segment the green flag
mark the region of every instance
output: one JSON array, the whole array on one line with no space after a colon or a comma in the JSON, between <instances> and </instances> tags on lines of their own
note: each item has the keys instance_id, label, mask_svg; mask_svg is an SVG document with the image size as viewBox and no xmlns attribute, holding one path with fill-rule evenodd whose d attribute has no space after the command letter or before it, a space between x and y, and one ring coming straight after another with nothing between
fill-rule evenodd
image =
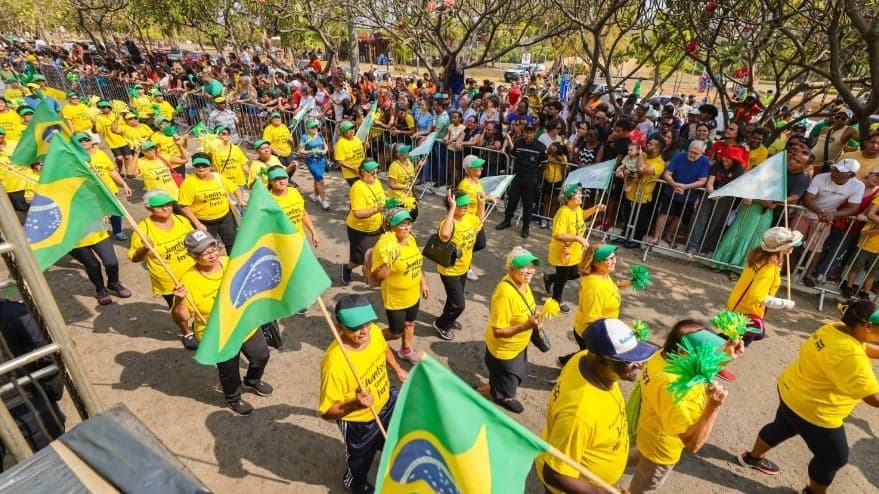
<instances>
[{"instance_id":1,"label":"green flag","mask_svg":"<svg viewBox=\"0 0 879 494\"><path fill-rule=\"evenodd\" d=\"M260 325L291 314L312 304L330 285L330 279L314 255L303 232L299 233L260 180L256 180L215 301L196 355L198 363L210 365L230 359L238 353L243 343Z\"/></svg>"},{"instance_id":2,"label":"green flag","mask_svg":"<svg viewBox=\"0 0 879 494\"><path fill-rule=\"evenodd\" d=\"M568 174L564 181L564 185L575 183L579 183L582 187L592 189L607 189L611 182L616 165L616 159L609 160L579 168Z\"/></svg>"},{"instance_id":3,"label":"green flag","mask_svg":"<svg viewBox=\"0 0 879 494\"><path fill-rule=\"evenodd\" d=\"M502 412L436 360L426 355L410 372L401 390L391 421L377 476L376 492L391 494L407 494L417 492L441 492L495 494L524 492L526 478L536 455L549 450L549 445L532 432Z\"/></svg>"},{"instance_id":4,"label":"green flag","mask_svg":"<svg viewBox=\"0 0 879 494\"><path fill-rule=\"evenodd\" d=\"M356 135L360 140L362 142L366 142L373 123L377 107L377 100L374 100L368 114L364 118L361 124L356 133Z\"/></svg>"},{"instance_id":5,"label":"green flag","mask_svg":"<svg viewBox=\"0 0 879 494\"><path fill-rule=\"evenodd\" d=\"M86 161L82 159L82 152L64 138L56 136L51 142L34 196L25 221L24 228L28 241L41 269L45 270L70 251L82 238L103 228L103 217L107 215L125 216L126 212L115 197L94 173Z\"/></svg>"},{"instance_id":6,"label":"green flag","mask_svg":"<svg viewBox=\"0 0 879 494\"><path fill-rule=\"evenodd\" d=\"M17 145L10 158L12 163L24 166L29 166L33 163L44 159L48 153L50 140L59 133L69 140L71 133L63 119L56 113L48 102L42 99L34 112L33 117L24 131ZM89 158L84 155L83 160L87 162Z\"/></svg>"},{"instance_id":7,"label":"green flag","mask_svg":"<svg viewBox=\"0 0 879 494\"><path fill-rule=\"evenodd\" d=\"M736 179L717 189L708 196L711 198L724 197L728 196L754 200L767 200L779 202L783 202L787 196L787 151L783 151L772 156Z\"/></svg>"}]
</instances>

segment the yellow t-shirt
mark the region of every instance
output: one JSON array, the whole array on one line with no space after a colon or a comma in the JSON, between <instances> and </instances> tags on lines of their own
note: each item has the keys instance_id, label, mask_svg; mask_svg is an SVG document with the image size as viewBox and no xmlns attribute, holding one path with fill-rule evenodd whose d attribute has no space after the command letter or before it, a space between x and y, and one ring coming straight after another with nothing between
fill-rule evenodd
<instances>
[{"instance_id":1,"label":"yellow t-shirt","mask_svg":"<svg viewBox=\"0 0 879 494\"><path fill-rule=\"evenodd\" d=\"M365 387L369 390L373 398L373 408L377 413L385 406L390 396L390 382L388 378L386 358L387 344L379 327L374 323L370 325L370 342L362 349L358 351L347 348L345 350ZM337 341L333 341L328 348L321 362L321 381L319 403L319 411L323 416L336 402L347 402L356 398L357 383L347 363ZM351 412L342 419L349 422L370 422L375 419L369 409L365 408Z\"/></svg>"},{"instance_id":2,"label":"yellow t-shirt","mask_svg":"<svg viewBox=\"0 0 879 494\"><path fill-rule=\"evenodd\" d=\"M74 248L85 247L91 246L96 244L108 238L109 238L109 233L103 225L103 219L101 219L101 227L96 231L87 235L81 239L78 243L74 245Z\"/></svg>"},{"instance_id":3,"label":"yellow t-shirt","mask_svg":"<svg viewBox=\"0 0 879 494\"><path fill-rule=\"evenodd\" d=\"M277 125L269 124L264 129L262 137L265 140L269 142L274 152L280 156L286 158L292 153L292 149L290 141L291 133L289 129L286 125L282 124Z\"/></svg>"},{"instance_id":4,"label":"yellow t-shirt","mask_svg":"<svg viewBox=\"0 0 879 494\"><path fill-rule=\"evenodd\" d=\"M381 182L376 179L370 186L361 180L359 180L353 184L349 191L350 209L346 221L346 225L353 229L361 232L370 233L378 231L382 226L382 215L380 212L372 215L364 219L359 219L355 217L353 211L368 209L375 207L382 208L385 202L386 197Z\"/></svg>"},{"instance_id":5,"label":"yellow t-shirt","mask_svg":"<svg viewBox=\"0 0 879 494\"><path fill-rule=\"evenodd\" d=\"M163 101L160 103L153 103L159 106L159 115L169 121L172 121L175 113L175 108L167 101Z\"/></svg>"},{"instance_id":6,"label":"yellow t-shirt","mask_svg":"<svg viewBox=\"0 0 879 494\"><path fill-rule=\"evenodd\" d=\"M132 98L131 101L131 108L138 113L139 118L145 118L150 117L154 115L154 111L152 107L153 103L150 97L145 94L140 96Z\"/></svg>"},{"instance_id":7,"label":"yellow t-shirt","mask_svg":"<svg viewBox=\"0 0 879 494\"><path fill-rule=\"evenodd\" d=\"M558 208L552 224L552 235L563 234L570 234L582 237L586 234L587 225L584 212L581 207L571 208L565 205ZM548 253L548 261L551 266L573 266L579 264L583 254L583 245L579 242L563 242L551 237Z\"/></svg>"},{"instance_id":8,"label":"yellow t-shirt","mask_svg":"<svg viewBox=\"0 0 879 494\"><path fill-rule=\"evenodd\" d=\"M14 140L19 140L21 134L24 128L21 121L19 114L10 108L5 109L7 110L0 111L0 127L5 130L7 139Z\"/></svg>"},{"instance_id":9,"label":"yellow t-shirt","mask_svg":"<svg viewBox=\"0 0 879 494\"><path fill-rule=\"evenodd\" d=\"M465 177L458 185L458 189L466 194L470 199L472 205L477 203L479 194L485 195L485 192L481 182L477 179L475 182Z\"/></svg>"},{"instance_id":10,"label":"yellow t-shirt","mask_svg":"<svg viewBox=\"0 0 879 494\"><path fill-rule=\"evenodd\" d=\"M116 170L115 162L101 149L95 149L95 153L91 155L90 164L95 173L102 181L104 183L111 193L116 194L119 190L118 186L111 176L110 173Z\"/></svg>"},{"instance_id":11,"label":"yellow t-shirt","mask_svg":"<svg viewBox=\"0 0 879 494\"><path fill-rule=\"evenodd\" d=\"M350 139L344 138L340 138L334 146L334 159L338 162L343 161L352 166L359 168L364 160L365 154L363 143L355 136ZM346 179L358 177L358 172L350 170L345 167L341 167L342 177Z\"/></svg>"},{"instance_id":12,"label":"yellow t-shirt","mask_svg":"<svg viewBox=\"0 0 879 494\"><path fill-rule=\"evenodd\" d=\"M195 308L187 299L186 304L192 313L193 331L197 340L201 340L205 330L205 325L198 316L196 316L193 309L197 310L206 320L209 318L224 276L225 270L228 266L228 256L221 256L219 260L224 269L210 274L201 273L194 265L180 277L180 281L186 289L191 300L195 303Z\"/></svg>"},{"instance_id":13,"label":"yellow t-shirt","mask_svg":"<svg viewBox=\"0 0 879 494\"><path fill-rule=\"evenodd\" d=\"M875 253L879 253L879 227L870 222L869 221L861 230L858 246L866 252ZM871 205L875 204L879 204L879 195L871 201Z\"/></svg>"},{"instance_id":14,"label":"yellow t-shirt","mask_svg":"<svg viewBox=\"0 0 879 494\"><path fill-rule=\"evenodd\" d=\"M30 178L30 180L26 180L25 184L24 195L25 200L29 203L31 202L35 194L35 191L39 183L40 173L29 167L21 167L21 172L25 175Z\"/></svg>"},{"instance_id":15,"label":"yellow t-shirt","mask_svg":"<svg viewBox=\"0 0 879 494\"><path fill-rule=\"evenodd\" d=\"M458 258L453 266L448 268L437 265L437 272L442 275L449 276L458 276L466 274L470 267L472 260L473 250L478 232L482 224L478 217L471 213L466 213L460 220L456 220L454 224L451 240L455 243L462 255ZM438 230L441 229L445 219L440 222Z\"/></svg>"},{"instance_id":16,"label":"yellow t-shirt","mask_svg":"<svg viewBox=\"0 0 879 494\"><path fill-rule=\"evenodd\" d=\"M567 167L567 163L557 158L557 159L547 162L544 171L543 177L545 182L550 183L557 183L563 180L565 175L565 171Z\"/></svg>"},{"instance_id":17,"label":"yellow t-shirt","mask_svg":"<svg viewBox=\"0 0 879 494\"><path fill-rule=\"evenodd\" d=\"M112 126L118 116L112 112L106 115L102 113L97 115L95 118L95 123L96 129L106 145L111 149L121 148L122 147L129 144L123 136L112 131ZM120 121L120 131L124 128L125 124Z\"/></svg>"},{"instance_id":18,"label":"yellow t-shirt","mask_svg":"<svg viewBox=\"0 0 879 494\"><path fill-rule=\"evenodd\" d=\"M283 166L277 156L272 155L269 158L268 162L264 162L259 159L255 159L250 163L247 180L247 184L248 188L252 188L257 178L261 179L266 186L268 183L268 179L266 175L261 174L263 170L265 170L274 166Z\"/></svg>"},{"instance_id":19,"label":"yellow t-shirt","mask_svg":"<svg viewBox=\"0 0 879 494\"><path fill-rule=\"evenodd\" d=\"M415 170L413 165L409 159L406 159L402 162L396 159L391 162L388 171L388 179L394 179L397 186L405 186L409 190L396 190L388 188L388 196L392 198L401 199L414 196L410 190L415 179Z\"/></svg>"},{"instance_id":20,"label":"yellow t-shirt","mask_svg":"<svg viewBox=\"0 0 879 494\"><path fill-rule=\"evenodd\" d=\"M176 144L172 136L167 136L161 131L156 131L151 135L150 140L157 144L160 154L171 157L182 157L182 152Z\"/></svg>"},{"instance_id":21,"label":"yellow t-shirt","mask_svg":"<svg viewBox=\"0 0 879 494\"><path fill-rule=\"evenodd\" d=\"M394 245L398 252L396 259L390 264L390 270L388 276L381 282L381 294L384 307L389 310L397 310L406 309L418 303L421 297L421 291L423 258L414 236L410 235L406 240L404 244L400 244L392 231L382 235L372 250L370 267L373 271L383 264L381 251L386 244Z\"/></svg>"},{"instance_id":22,"label":"yellow t-shirt","mask_svg":"<svg viewBox=\"0 0 879 494\"><path fill-rule=\"evenodd\" d=\"M780 266L772 263L767 263L761 266L746 266L728 298L727 309L732 310L748 315L753 315L764 318L766 309L763 302L767 296L775 296L781 284Z\"/></svg>"},{"instance_id":23,"label":"yellow t-shirt","mask_svg":"<svg viewBox=\"0 0 879 494\"><path fill-rule=\"evenodd\" d=\"M610 276L588 275L581 278L581 282L578 305L574 321L574 329L581 337L589 325L598 319L611 318L619 318L621 302L619 289Z\"/></svg>"},{"instance_id":24,"label":"yellow t-shirt","mask_svg":"<svg viewBox=\"0 0 879 494\"><path fill-rule=\"evenodd\" d=\"M879 166L879 155L873 158L868 158L864 157L862 151L858 150L859 151L854 151L843 154L842 159L855 159L861 164L856 176L859 178L863 178L872 171L875 167Z\"/></svg>"},{"instance_id":25,"label":"yellow t-shirt","mask_svg":"<svg viewBox=\"0 0 879 494\"><path fill-rule=\"evenodd\" d=\"M9 106L14 108L18 108L18 104L17 100L23 100L26 94L25 90L17 88L7 87L5 90L3 95L8 101Z\"/></svg>"},{"instance_id":26,"label":"yellow t-shirt","mask_svg":"<svg viewBox=\"0 0 879 494\"><path fill-rule=\"evenodd\" d=\"M188 175L181 184L178 201L180 206L189 206L196 217L200 220L212 221L222 218L230 212L230 203L228 198L237 188L232 182L218 174L212 172L212 178L205 180L193 175Z\"/></svg>"},{"instance_id":27,"label":"yellow t-shirt","mask_svg":"<svg viewBox=\"0 0 879 494\"><path fill-rule=\"evenodd\" d=\"M642 399L638 424L636 444L640 454L650 461L659 465L675 465L679 460L685 445L679 436L685 432L702 416L707 402L706 385L693 386L680 402L675 403L668 389L669 384L677 377L665 372L666 359L658 352L646 362L641 372L640 383Z\"/></svg>"},{"instance_id":28,"label":"yellow t-shirt","mask_svg":"<svg viewBox=\"0 0 879 494\"><path fill-rule=\"evenodd\" d=\"M649 177L645 176L640 177L636 186L625 192L626 198L630 201L637 203L647 203L651 201L657 184L657 180L661 178L666 166L664 159L660 155L653 158L644 157L645 164L650 165L654 171L654 175Z\"/></svg>"},{"instance_id":29,"label":"yellow t-shirt","mask_svg":"<svg viewBox=\"0 0 879 494\"><path fill-rule=\"evenodd\" d=\"M27 175L24 170L29 168L11 164L6 156L0 156L1 161L0 168L3 178L2 182L4 192L9 193L22 191L26 190L28 184Z\"/></svg>"},{"instance_id":30,"label":"yellow t-shirt","mask_svg":"<svg viewBox=\"0 0 879 494\"><path fill-rule=\"evenodd\" d=\"M237 186L244 186L246 182L244 169L248 161L246 156L238 145L232 144L229 146L221 147L215 150L211 154L212 162L216 170Z\"/></svg>"},{"instance_id":31,"label":"yellow t-shirt","mask_svg":"<svg viewBox=\"0 0 879 494\"><path fill-rule=\"evenodd\" d=\"M580 360L588 353L580 352L575 355L568 364L564 366L557 382L550 394L546 425L540 435L543 439L569 457L611 485L619 481L625 469L629 452L628 428L624 400L618 384L614 383L608 391L600 390L586 380L580 372ZM539 478L543 481L543 466L547 465L560 474L573 478L580 478L579 472L549 454L541 454L536 458L535 469ZM550 493L561 494L560 490L550 487L544 483Z\"/></svg>"},{"instance_id":32,"label":"yellow t-shirt","mask_svg":"<svg viewBox=\"0 0 879 494\"><path fill-rule=\"evenodd\" d=\"M281 196L272 193L273 197L280 207L288 217L295 227L298 235L305 236L305 229L303 219L306 212L304 199L301 194L296 188L288 187L287 193Z\"/></svg>"},{"instance_id":33,"label":"yellow t-shirt","mask_svg":"<svg viewBox=\"0 0 879 494\"><path fill-rule=\"evenodd\" d=\"M74 132L87 132L91 130L93 123L92 118L89 112L89 108L84 103L75 104L68 104L61 108L61 113L62 117L72 122Z\"/></svg>"},{"instance_id":34,"label":"yellow t-shirt","mask_svg":"<svg viewBox=\"0 0 879 494\"><path fill-rule=\"evenodd\" d=\"M752 169L756 167L762 163L768 158L769 154L768 150L765 146L761 145L757 148L753 149L749 151L749 161L746 170Z\"/></svg>"},{"instance_id":35,"label":"yellow t-shirt","mask_svg":"<svg viewBox=\"0 0 879 494\"><path fill-rule=\"evenodd\" d=\"M139 157L137 163L139 172L144 182L144 189L148 191L157 189L162 190L169 194L173 198L178 198L179 190L171 175L170 170L164 162L158 159L151 160L144 157Z\"/></svg>"},{"instance_id":36,"label":"yellow t-shirt","mask_svg":"<svg viewBox=\"0 0 879 494\"><path fill-rule=\"evenodd\" d=\"M137 125L133 126L129 125L126 123L120 123L119 127L120 133L130 147L136 152L140 149L142 144L147 141L152 134L153 131L146 125L138 123Z\"/></svg>"},{"instance_id":37,"label":"yellow t-shirt","mask_svg":"<svg viewBox=\"0 0 879 494\"><path fill-rule=\"evenodd\" d=\"M188 253L184 244L185 235L194 229L186 218L173 214L171 230L165 230L156 225L149 217L139 222L139 227L147 236L150 242L164 261L170 268L176 278L180 280L184 274L194 266L195 261ZM158 260L148 253L143 262L149 274L152 290L155 295L164 295L173 293L175 285ZM133 259L135 253L143 247L143 242L139 235L133 235L128 253L129 260ZM204 314L207 318L209 312Z\"/></svg>"},{"instance_id":38,"label":"yellow t-shirt","mask_svg":"<svg viewBox=\"0 0 879 494\"><path fill-rule=\"evenodd\" d=\"M527 330L506 338L499 338L494 335L492 328L507 328L519 325L527 321L536 311L536 304L530 286L527 286L524 294L518 291L509 275L507 274L495 288L491 299L489 320L484 333L484 337L487 349L495 358L502 360L512 360L528 347L533 330Z\"/></svg>"},{"instance_id":39,"label":"yellow t-shirt","mask_svg":"<svg viewBox=\"0 0 879 494\"><path fill-rule=\"evenodd\" d=\"M801 347L797 359L788 366L778 379L778 388L782 400L789 408L806 421L819 427L834 428L842 426L844 420L865 397L879 392L879 383L873 371L871 360L866 353L866 345L836 328L842 326L842 322L832 322L821 327L806 340Z\"/></svg>"}]
</instances>

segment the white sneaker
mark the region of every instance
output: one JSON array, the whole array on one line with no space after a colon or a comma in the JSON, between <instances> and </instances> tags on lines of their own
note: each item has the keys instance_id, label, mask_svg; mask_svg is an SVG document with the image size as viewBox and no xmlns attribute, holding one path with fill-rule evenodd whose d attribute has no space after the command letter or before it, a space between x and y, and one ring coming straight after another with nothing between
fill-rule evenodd
<instances>
[{"instance_id":1,"label":"white sneaker","mask_svg":"<svg viewBox=\"0 0 879 494\"><path fill-rule=\"evenodd\" d=\"M542 219L541 219L539 224L540 228L544 229L548 229L550 225L549 224L548 220Z\"/></svg>"},{"instance_id":2,"label":"white sneaker","mask_svg":"<svg viewBox=\"0 0 879 494\"><path fill-rule=\"evenodd\" d=\"M321 201L321 206L323 210L327 211L329 210L331 206L329 201L325 199Z\"/></svg>"},{"instance_id":3,"label":"white sneaker","mask_svg":"<svg viewBox=\"0 0 879 494\"><path fill-rule=\"evenodd\" d=\"M467 279L473 281L477 281L480 279L479 278L471 268L466 274Z\"/></svg>"},{"instance_id":4,"label":"white sneaker","mask_svg":"<svg viewBox=\"0 0 879 494\"><path fill-rule=\"evenodd\" d=\"M410 350L408 353L404 353L398 350L396 353L401 358L413 364L415 364L420 361L419 354L410 348Z\"/></svg>"},{"instance_id":5,"label":"white sneaker","mask_svg":"<svg viewBox=\"0 0 879 494\"><path fill-rule=\"evenodd\" d=\"M309 197L313 202L318 203L320 202L320 197L316 194L311 194Z\"/></svg>"}]
</instances>

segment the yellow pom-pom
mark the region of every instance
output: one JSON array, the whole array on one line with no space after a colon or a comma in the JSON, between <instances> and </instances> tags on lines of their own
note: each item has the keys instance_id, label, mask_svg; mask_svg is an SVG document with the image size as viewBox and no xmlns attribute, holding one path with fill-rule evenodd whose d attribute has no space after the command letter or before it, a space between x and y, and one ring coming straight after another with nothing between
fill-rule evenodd
<instances>
[{"instance_id":1,"label":"yellow pom-pom","mask_svg":"<svg viewBox=\"0 0 879 494\"><path fill-rule=\"evenodd\" d=\"M374 248L376 249L383 264L390 265L398 258L400 254L399 245L393 232L387 232L382 235Z\"/></svg>"},{"instance_id":2,"label":"yellow pom-pom","mask_svg":"<svg viewBox=\"0 0 879 494\"><path fill-rule=\"evenodd\" d=\"M541 319L550 319L555 317L559 315L561 311L559 303L555 299L549 298L544 301L544 304L540 314Z\"/></svg>"},{"instance_id":3,"label":"yellow pom-pom","mask_svg":"<svg viewBox=\"0 0 879 494\"><path fill-rule=\"evenodd\" d=\"M200 142L202 152L210 154L220 149L222 145L222 142L216 135L206 134L198 138Z\"/></svg>"},{"instance_id":4,"label":"yellow pom-pom","mask_svg":"<svg viewBox=\"0 0 879 494\"><path fill-rule=\"evenodd\" d=\"M413 197L404 197L401 201L402 206L406 208L407 210L412 211L416 206L415 198Z\"/></svg>"},{"instance_id":5,"label":"yellow pom-pom","mask_svg":"<svg viewBox=\"0 0 879 494\"><path fill-rule=\"evenodd\" d=\"M111 105L114 113L119 114L128 113L129 109L128 105L124 102L120 100L112 100Z\"/></svg>"}]
</instances>

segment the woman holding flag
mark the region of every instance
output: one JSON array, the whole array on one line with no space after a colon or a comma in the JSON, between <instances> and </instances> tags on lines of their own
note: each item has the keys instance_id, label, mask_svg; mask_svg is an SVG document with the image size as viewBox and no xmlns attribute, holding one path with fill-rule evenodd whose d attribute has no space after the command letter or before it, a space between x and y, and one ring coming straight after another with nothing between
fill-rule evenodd
<instances>
[{"instance_id":1,"label":"woman holding flag","mask_svg":"<svg viewBox=\"0 0 879 494\"><path fill-rule=\"evenodd\" d=\"M231 252L237 232L237 226L231 208L235 206L230 201L229 196L233 194L242 206L246 206L246 201L237 187L225 177L212 171L210 158L204 153L197 153L193 155L192 163L196 173L187 176L181 185L178 200L183 215L187 217L195 229L208 232L212 235L218 235L224 244L227 253Z\"/></svg>"},{"instance_id":2,"label":"woman holding flag","mask_svg":"<svg viewBox=\"0 0 879 494\"><path fill-rule=\"evenodd\" d=\"M283 166L269 168L267 175L269 182L269 189L272 196L293 224L298 235L305 236L306 230L311 238L310 242L313 248L318 248L319 239L310 217L305 207L304 199L297 189L289 187L289 179L286 170Z\"/></svg>"},{"instance_id":3,"label":"woman holding flag","mask_svg":"<svg viewBox=\"0 0 879 494\"><path fill-rule=\"evenodd\" d=\"M194 260L194 265L181 276L181 284L174 288L174 302L171 313L187 334L192 333L197 342L202 340L207 323L206 318L210 316L229 261L228 256L221 256L218 241L207 232L198 230L187 233L184 239L184 244L188 253ZM242 386L261 396L270 396L274 388L262 379L269 357L269 349L262 332L257 327L245 340L240 350L249 361L247 372L242 382L239 368L240 362L239 352L231 359L216 364L222 389L228 407L240 415L250 415L254 410L252 406L241 398ZM199 312L201 316L196 316L193 311Z\"/></svg>"},{"instance_id":4,"label":"woman holding flag","mask_svg":"<svg viewBox=\"0 0 879 494\"><path fill-rule=\"evenodd\" d=\"M79 144L90 156L89 164L92 169L105 185L112 194L118 194L120 186L128 199L132 196L132 191L119 174L113 161L104 151L100 149L93 142L90 134L82 132L72 135L72 141ZM113 238L120 241L129 240L122 228L122 216L110 216L109 219L112 231Z\"/></svg>"},{"instance_id":5,"label":"woman holding flag","mask_svg":"<svg viewBox=\"0 0 879 494\"><path fill-rule=\"evenodd\" d=\"M322 209L326 211L330 209L330 204L326 196L324 181L324 174L327 160L326 157L329 151L328 145L318 131L320 126L319 122L315 120L311 120L306 125L306 133L301 136L298 150L300 155L304 156L304 160L307 167L313 178L313 192L310 197L311 200L321 205Z\"/></svg>"},{"instance_id":6,"label":"woman holding flag","mask_svg":"<svg viewBox=\"0 0 879 494\"><path fill-rule=\"evenodd\" d=\"M99 231L89 234L79 241L70 252L71 256L83 265L89 279L95 287L97 300L100 305L108 305L112 303L111 293L120 298L131 298L132 292L121 284L119 277L119 267L113 244L102 221L99 226ZM106 285L101 270L102 263L106 274Z\"/></svg>"}]
</instances>

